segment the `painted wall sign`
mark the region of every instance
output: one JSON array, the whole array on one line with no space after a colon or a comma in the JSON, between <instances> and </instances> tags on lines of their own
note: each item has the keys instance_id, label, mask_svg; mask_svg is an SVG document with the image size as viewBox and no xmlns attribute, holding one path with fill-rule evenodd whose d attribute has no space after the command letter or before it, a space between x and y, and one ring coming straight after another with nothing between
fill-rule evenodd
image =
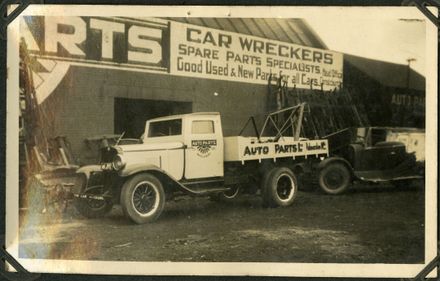
<instances>
[{"instance_id":1,"label":"painted wall sign","mask_svg":"<svg viewBox=\"0 0 440 281\"><path fill-rule=\"evenodd\" d=\"M71 17L42 17L37 16L33 17L23 17L21 23L21 33L27 45L28 51L44 56L55 56L59 58L117 63L143 66L146 65L160 67L166 67L163 62L164 54L163 46L164 32L167 26L153 21L135 21L116 18Z\"/></svg>"},{"instance_id":2,"label":"painted wall sign","mask_svg":"<svg viewBox=\"0 0 440 281\"><path fill-rule=\"evenodd\" d=\"M405 106L420 106L424 108L425 106L425 97L423 96L412 95L402 94L393 94L392 96L391 103L392 105Z\"/></svg>"},{"instance_id":3,"label":"painted wall sign","mask_svg":"<svg viewBox=\"0 0 440 281\"><path fill-rule=\"evenodd\" d=\"M244 82L266 84L271 73L275 77L281 76L286 79L290 87L305 88L322 88L326 90L331 90L341 85L343 77L343 55L336 52L260 38L253 36L219 30L175 22L171 22L170 53L170 73L176 75Z\"/></svg>"},{"instance_id":4,"label":"painted wall sign","mask_svg":"<svg viewBox=\"0 0 440 281\"><path fill-rule=\"evenodd\" d=\"M287 80L290 87L305 88L333 89L342 83L342 73L343 59L340 53L276 41L235 33L159 19L151 18L141 20L115 17L108 18L88 17L25 16L21 18L20 33L31 55L36 58L32 67L38 102L44 101L46 97L52 93L72 65L102 68L114 68L122 70L160 73L182 76L261 84L266 84L270 74L274 77L281 75Z\"/></svg>"},{"instance_id":5,"label":"painted wall sign","mask_svg":"<svg viewBox=\"0 0 440 281\"><path fill-rule=\"evenodd\" d=\"M140 21L123 18L103 18L85 17L27 16L21 18L20 27L20 33L31 56L36 57L32 64L34 82L39 103L43 102L53 91L67 72L71 65L78 65L90 67L110 68L139 71L168 73L168 66L169 48L164 48L168 39L168 25L166 21L155 19L149 19Z\"/></svg>"}]
</instances>

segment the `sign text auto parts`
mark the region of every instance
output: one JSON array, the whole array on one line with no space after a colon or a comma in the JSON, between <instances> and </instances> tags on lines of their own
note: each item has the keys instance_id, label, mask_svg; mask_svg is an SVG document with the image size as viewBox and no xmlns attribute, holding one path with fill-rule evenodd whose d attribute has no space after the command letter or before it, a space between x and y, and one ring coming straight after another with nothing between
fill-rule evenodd
<instances>
[{"instance_id":1,"label":"sign text auto parts","mask_svg":"<svg viewBox=\"0 0 440 281\"><path fill-rule=\"evenodd\" d=\"M308 155L321 155L328 154L328 145L327 140L309 140L305 141L282 142L272 143L258 143L242 146L240 149L242 160L249 160L259 158L266 158L287 157L291 156L292 157Z\"/></svg>"},{"instance_id":2,"label":"sign text auto parts","mask_svg":"<svg viewBox=\"0 0 440 281\"><path fill-rule=\"evenodd\" d=\"M174 75L262 84L266 84L270 74L276 77L281 74L290 86L301 88L322 88L327 91L342 84L342 54L331 51L297 45L236 33L174 22L167 25L164 21L153 19L143 21L118 18L62 17L25 17L21 24L21 33L30 51L42 57L96 64L97 61L108 65L130 67L134 70L151 70L167 72Z\"/></svg>"}]
</instances>

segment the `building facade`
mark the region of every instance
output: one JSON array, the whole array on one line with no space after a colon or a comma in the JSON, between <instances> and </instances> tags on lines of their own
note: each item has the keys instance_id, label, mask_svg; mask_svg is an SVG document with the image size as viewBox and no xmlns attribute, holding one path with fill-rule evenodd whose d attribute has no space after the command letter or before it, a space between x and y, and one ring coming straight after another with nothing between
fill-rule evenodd
<instances>
[{"instance_id":1,"label":"building facade","mask_svg":"<svg viewBox=\"0 0 440 281\"><path fill-rule=\"evenodd\" d=\"M79 165L96 161L95 147L90 144L92 140L125 132L126 138L139 138L143 132L146 120L154 117L200 111L219 111L221 115L225 135L237 134L250 116L267 113L268 87L269 78L283 77L289 87L306 91L332 91L348 84L356 85L356 79L365 72L349 65L354 74L346 74L347 62L342 54L328 50L325 45L303 19L245 19L189 18L141 18L45 17L25 17L20 26L22 35L32 60L33 80L38 101L45 116L45 128L49 136L66 136ZM370 84L379 83L372 78ZM350 77L352 83L345 78Z\"/></svg>"}]
</instances>

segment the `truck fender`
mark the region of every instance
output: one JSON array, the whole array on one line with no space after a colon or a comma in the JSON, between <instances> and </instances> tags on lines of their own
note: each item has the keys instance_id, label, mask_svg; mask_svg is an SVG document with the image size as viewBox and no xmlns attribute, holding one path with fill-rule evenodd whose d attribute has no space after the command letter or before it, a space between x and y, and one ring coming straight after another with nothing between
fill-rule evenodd
<instances>
[{"instance_id":1,"label":"truck fender","mask_svg":"<svg viewBox=\"0 0 440 281\"><path fill-rule=\"evenodd\" d=\"M154 165L148 164L149 165L143 164L135 164L125 168L117 174L122 178L126 178L142 172L148 172L152 174L158 178L164 185L164 189L170 188L182 191L187 194L196 195L195 193L183 185L177 180L172 176L165 171L158 167Z\"/></svg>"},{"instance_id":2,"label":"truck fender","mask_svg":"<svg viewBox=\"0 0 440 281\"><path fill-rule=\"evenodd\" d=\"M331 163L333 163L337 162L342 163L347 166L347 167L353 175L353 169L350 163L345 159L341 157L335 156L331 156L333 157L329 157L320 162L317 167L318 171L322 170L325 167Z\"/></svg>"},{"instance_id":3,"label":"truck fender","mask_svg":"<svg viewBox=\"0 0 440 281\"><path fill-rule=\"evenodd\" d=\"M119 177L127 177L141 172L145 172L152 171L159 172L163 174L167 174L165 171L158 167L154 165L149 164L145 164L139 163L140 164L135 164L127 166L123 169L118 172Z\"/></svg>"}]
</instances>

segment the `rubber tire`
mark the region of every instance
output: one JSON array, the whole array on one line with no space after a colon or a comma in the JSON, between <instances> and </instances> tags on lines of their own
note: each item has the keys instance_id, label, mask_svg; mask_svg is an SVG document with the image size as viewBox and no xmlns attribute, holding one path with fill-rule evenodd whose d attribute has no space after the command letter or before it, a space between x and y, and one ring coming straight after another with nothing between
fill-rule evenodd
<instances>
[{"instance_id":1,"label":"rubber tire","mask_svg":"<svg viewBox=\"0 0 440 281\"><path fill-rule=\"evenodd\" d=\"M138 224L143 224L155 221L161 214L164 208L165 202L165 193L162 185L160 181L154 175L147 173L142 173L133 176L126 181L123 186L121 192L120 202L123 212L126 217L130 219L134 222ZM156 192L156 200L159 200L158 206L157 206L155 211L147 216L143 216L136 211L132 201L132 195L137 185L143 181L148 181L152 185Z\"/></svg>"},{"instance_id":2,"label":"rubber tire","mask_svg":"<svg viewBox=\"0 0 440 281\"><path fill-rule=\"evenodd\" d=\"M262 190L263 206L272 208L277 207L286 207L292 205L297 195L298 190L298 186L296 177L292 171L288 168L284 167L275 167L264 175L262 183ZM281 176L288 176L292 180L293 184L292 191L293 193L289 200L285 201L279 197L277 190L277 185L278 181Z\"/></svg>"},{"instance_id":3,"label":"rubber tire","mask_svg":"<svg viewBox=\"0 0 440 281\"><path fill-rule=\"evenodd\" d=\"M74 203L75 207L79 213L83 216L87 218L99 218L104 216L111 211L112 207L113 207L113 203L110 199L106 201L105 200L105 205L104 205L100 208L92 208L88 203L86 199L76 198L75 197ZM83 192L84 187L82 187L80 192Z\"/></svg>"},{"instance_id":4,"label":"rubber tire","mask_svg":"<svg viewBox=\"0 0 440 281\"><path fill-rule=\"evenodd\" d=\"M344 164L336 162L331 162L333 163L330 163L322 169L320 171L318 176L319 178L319 185L322 191L323 191L328 194L333 195L338 195L343 193L346 192L350 185L352 180L350 170ZM340 173L342 175L343 179L341 185L337 188L336 189L328 187L325 180L325 175L332 171L336 171Z\"/></svg>"}]
</instances>

